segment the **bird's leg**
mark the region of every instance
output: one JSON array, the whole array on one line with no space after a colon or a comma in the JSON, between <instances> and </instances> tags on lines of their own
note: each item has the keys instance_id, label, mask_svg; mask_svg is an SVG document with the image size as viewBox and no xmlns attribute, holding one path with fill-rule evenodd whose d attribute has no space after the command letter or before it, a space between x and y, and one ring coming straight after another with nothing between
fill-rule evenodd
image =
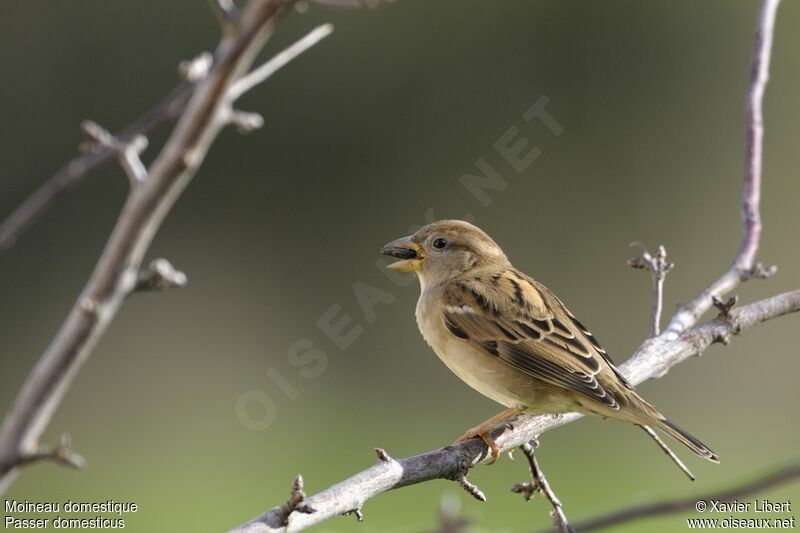
<instances>
[{"instance_id":1,"label":"bird's leg","mask_svg":"<svg viewBox=\"0 0 800 533\"><path fill-rule=\"evenodd\" d=\"M479 425L470 429L455 442L459 443L475 437L480 437L490 450L492 460L489 464L496 462L500 452L499 448L491 435L491 431L498 425L519 415L525 412L526 408L521 406L516 406L504 410L488 419Z\"/></svg>"}]
</instances>

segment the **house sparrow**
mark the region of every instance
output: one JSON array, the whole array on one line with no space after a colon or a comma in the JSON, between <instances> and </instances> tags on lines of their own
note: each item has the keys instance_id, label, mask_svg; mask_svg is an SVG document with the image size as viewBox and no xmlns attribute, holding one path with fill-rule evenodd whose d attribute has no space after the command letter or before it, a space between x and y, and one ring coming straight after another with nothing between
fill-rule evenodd
<instances>
[{"instance_id":1,"label":"house sparrow","mask_svg":"<svg viewBox=\"0 0 800 533\"><path fill-rule=\"evenodd\" d=\"M380 253L400 259L388 266L391 270L416 273L420 282L421 294L416 307L416 317L422 336L446 366L471 387L508 408L461 436L460 441L479 436L491 450L493 463L500 451L491 436L492 428L520 414L551 414L575 412L632 423L643 427L667 452L672 454L649 427L655 428L671 436L701 457L718 463L718 456L696 438L669 421L639 395L615 366L603 347L548 288L514 267L499 246L482 230L466 222L446 219L426 225L412 235L388 243Z\"/></svg>"}]
</instances>

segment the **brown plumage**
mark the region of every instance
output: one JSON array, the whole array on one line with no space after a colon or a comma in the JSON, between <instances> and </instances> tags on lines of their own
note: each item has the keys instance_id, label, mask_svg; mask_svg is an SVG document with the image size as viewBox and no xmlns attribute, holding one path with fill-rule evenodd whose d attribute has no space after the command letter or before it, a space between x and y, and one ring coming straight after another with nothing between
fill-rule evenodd
<instances>
[{"instance_id":1,"label":"brown plumage","mask_svg":"<svg viewBox=\"0 0 800 533\"><path fill-rule=\"evenodd\" d=\"M401 259L388 268L417 272L422 288L416 311L419 326L424 338L444 363L467 384L509 409L470 431L464 437L480 436L490 447L496 459L497 449L488 433L498 423L519 413L562 413L574 411L656 428L668 434L705 459L717 462L717 456L697 439L670 422L640 396L616 368L604 349L592 334L548 288L513 267L497 244L477 227L462 221L440 221L425 226L412 235L387 244L381 252Z\"/></svg>"}]
</instances>

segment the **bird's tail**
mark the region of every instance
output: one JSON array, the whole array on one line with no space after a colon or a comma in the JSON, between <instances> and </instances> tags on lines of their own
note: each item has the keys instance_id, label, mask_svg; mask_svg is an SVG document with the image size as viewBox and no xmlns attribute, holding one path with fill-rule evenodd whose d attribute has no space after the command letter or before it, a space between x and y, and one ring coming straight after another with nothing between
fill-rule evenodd
<instances>
[{"instance_id":1,"label":"bird's tail","mask_svg":"<svg viewBox=\"0 0 800 533\"><path fill-rule=\"evenodd\" d=\"M688 448L697 455L714 463L719 463L719 459L716 454L698 439L664 417L649 422L651 425L667 434Z\"/></svg>"},{"instance_id":2,"label":"bird's tail","mask_svg":"<svg viewBox=\"0 0 800 533\"><path fill-rule=\"evenodd\" d=\"M698 439L663 416L657 409L638 395L631 397L632 402L631 406L637 420L632 421L643 428L686 473L686 470L669 449L653 432L646 430L648 426L658 430L670 436L685 446L698 456L715 463L719 463L719 458L714 452Z\"/></svg>"}]
</instances>

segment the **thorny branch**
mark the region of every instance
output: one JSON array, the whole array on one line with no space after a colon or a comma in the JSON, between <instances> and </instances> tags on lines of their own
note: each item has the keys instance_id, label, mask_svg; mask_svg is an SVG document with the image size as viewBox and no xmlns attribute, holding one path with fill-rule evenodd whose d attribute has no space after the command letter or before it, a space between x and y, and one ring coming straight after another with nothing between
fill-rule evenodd
<instances>
[{"instance_id":1,"label":"thorny branch","mask_svg":"<svg viewBox=\"0 0 800 533\"><path fill-rule=\"evenodd\" d=\"M669 514L680 511L695 511L698 500L708 503L712 501L727 502L757 494L779 485L788 483L800 479L800 463L795 463L777 469L773 472L751 482L729 489L715 493L649 504L639 505L626 508L604 515L582 521L575 525L576 530L583 532L592 531L643 518Z\"/></svg>"},{"instance_id":2,"label":"thorny branch","mask_svg":"<svg viewBox=\"0 0 800 533\"><path fill-rule=\"evenodd\" d=\"M149 269L141 270L140 265L160 224L178 197L191 180L219 132L237 117L229 92L238 80L245 79L252 63L272 32L279 16L292 4L292 0L251 0L231 25L226 27L211 64L202 54L193 65L184 66L185 75L202 79L156 106L150 117L135 122L132 131L115 137L94 123L85 123L84 128L98 157L119 154L123 166L131 177L132 189L94 271L64 323L28 377L0 429L0 494L7 489L22 466L38 459L67 457L64 453L42 453L39 440L69 386L127 296L137 290L164 288L183 285L187 278L162 259L153 262ZM148 170L137 158L142 142L136 140L140 132L161 120L166 113L182 106L186 103L174 130ZM302 46L282 55L279 62L282 66L331 32L329 25L312 32L314 39L304 39ZM34 205L34 211L52 200L50 188ZM79 169L66 175L70 180L82 175ZM258 78L257 83L264 82L277 68ZM25 210L21 220L30 220L31 212ZM98 158L83 162L91 165L98 164ZM250 83L244 90L252 88L256 83Z\"/></svg>"},{"instance_id":3,"label":"thorny branch","mask_svg":"<svg viewBox=\"0 0 800 533\"><path fill-rule=\"evenodd\" d=\"M730 341L731 337L761 322L800 310L800 290L791 291L735 309L730 309L704 325L696 326L699 319L717 301L744 281L753 277L767 277L776 271L755 262L761 230L759 209L763 126L762 121L762 101L767 79L775 16L779 0L763 0L758 17L750 81L747 93L745 170L742 198L743 233L739 249L729 270L703 290L672 317L666 330L659 334L658 326L661 309L663 276L667 271L666 254L659 249L653 267L656 297L651 315L653 333L619 369L635 385L649 379L661 377L673 366L695 355L699 355L713 343ZM474 439L405 459L383 461L307 499L317 511L313 514L291 514L287 523L276 520L276 508L231 531L244 532L298 531L352 509L361 508L364 502L382 492L434 479L454 479L464 486L467 470L486 458L489 452L480 441ZM515 421L512 430L496 429L493 437L501 450L506 452L527 444L544 432L580 418L578 413L556 416L525 416ZM478 488L471 484L468 490L471 494ZM558 501L554 493L551 502Z\"/></svg>"}]
</instances>

